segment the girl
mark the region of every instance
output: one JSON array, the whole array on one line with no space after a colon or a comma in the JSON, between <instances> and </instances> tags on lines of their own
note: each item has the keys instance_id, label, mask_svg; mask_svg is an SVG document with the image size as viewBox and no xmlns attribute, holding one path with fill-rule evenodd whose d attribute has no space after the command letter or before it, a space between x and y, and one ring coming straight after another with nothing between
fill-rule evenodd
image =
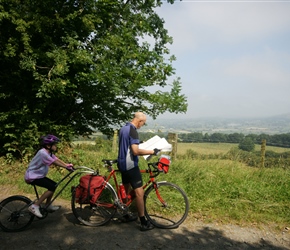
<instances>
[{"instance_id":1,"label":"girl","mask_svg":"<svg viewBox=\"0 0 290 250\"><path fill-rule=\"evenodd\" d=\"M47 188L47 191L33 204L28 208L30 212L39 217L43 217L39 209L40 206L46 198L46 206L49 205L47 208L48 211L56 211L61 207L51 205L50 202L56 188L56 182L55 182L47 177L46 176L48 172L50 165L54 164L54 165L66 168L70 171L73 171L73 164L68 164L57 158L53 153L57 151L57 143L60 142L60 139L53 135L49 134L42 137L41 140L41 148L36 154L31 161L25 174L25 179L26 183L42 187Z\"/></svg>"}]
</instances>

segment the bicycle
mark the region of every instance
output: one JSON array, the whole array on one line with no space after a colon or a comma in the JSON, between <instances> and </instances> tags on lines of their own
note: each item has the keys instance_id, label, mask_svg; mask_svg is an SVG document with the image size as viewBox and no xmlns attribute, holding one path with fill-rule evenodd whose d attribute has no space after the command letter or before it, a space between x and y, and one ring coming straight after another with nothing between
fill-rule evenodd
<instances>
[{"instance_id":1,"label":"bicycle","mask_svg":"<svg viewBox=\"0 0 290 250\"><path fill-rule=\"evenodd\" d=\"M169 168L169 164L164 164L161 156L158 163L148 163L146 170L140 170L141 174L149 173L149 179L143 186L144 192L145 215L147 218L155 227L169 229L177 228L187 217L189 210L189 202L186 194L178 185L165 181L156 181L156 177L161 173L167 173ZM77 186L72 190L72 199L71 204L72 210L75 216L82 224L90 226L100 226L105 224L113 218L116 212L120 214L126 215L130 206L135 198L133 189L123 200L117 177L119 170L113 168L113 164L117 164L117 160L109 160L103 159L102 162L109 172L108 176L104 177L104 181L102 185L95 203L94 204L86 202L83 204L76 195ZM112 179L113 184L108 183ZM164 158L166 162L166 155Z\"/></svg>"},{"instance_id":2,"label":"bicycle","mask_svg":"<svg viewBox=\"0 0 290 250\"><path fill-rule=\"evenodd\" d=\"M1 201L0 206L0 226L4 231L9 232L14 232L21 231L27 228L33 221L36 216L29 212L28 207L35 202L28 198L28 197L20 195L15 195L7 198ZM85 166L81 166L73 169L75 171L67 173L57 184L57 188L61 183L64 183L63 186L54 196L49 204L43 207L43 206L40 207L40 211L44 217L37 219L42 219L46 218L49 212L46 208L55 201L55 200L62 192L72 181L75 177L85 173L96 174L99 173L94 170ZM39 199L39 196L36 185L31 185L34 187L34 191L37 199ZM64 184L65 179L68 181Z\"/></svg>"}]
</instances>

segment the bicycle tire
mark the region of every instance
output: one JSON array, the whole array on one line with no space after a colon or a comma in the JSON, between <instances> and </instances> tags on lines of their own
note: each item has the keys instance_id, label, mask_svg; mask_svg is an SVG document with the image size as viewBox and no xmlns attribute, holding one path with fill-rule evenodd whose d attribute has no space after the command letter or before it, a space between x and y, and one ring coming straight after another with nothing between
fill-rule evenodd
<instances>
[{"instance_id":1,"label":"bicycle tire","mask_svg":"<svg viewBox=\"0 0 290 250\"><path fill-rule=\"evenodd\" d=\"M180 187L175 184L168 182L156 182L156 190L153 183L145 192L144 196L145 210L145 215L150 222L156 227L160 228L169 229L177 228L181 223L183 223L187 216L189 211L189 202L186 194ZM161 198L160 200L159 195Z\"/></svg>"},{"instance_id":2,"label":"bicycle tire","mask_svg":"<svg viewBox=\"0 0 290 250\"><path fill-rule=\"evenodd\" d=\"M78 220L80 222L85 225L94 227L103 225L110 221L113 216L115 215L117 208L114 203L117 198L114 191L110 186L106 185L99 197L94 204L88 203L90 204L81 204L76 201L75 192L76 194L76 187L72 192L72 196L71 205L73 213Z\"/></svg>"},{"instance_id":3,"label":"bicycle tire","mask_svg":"<svg viewBox=\"0 0 290 250\"><path fill-rule=\"evenodd\" d=\"M33 214L29 212L28 208L32 201L28 198L24 196L20 196L16 195L17 196L11 196L1 201L0 206L0 226L4 231L9 232L16 232L21 231L27 228L32 222L35 216Z\"/></svg>"}]
</instances>

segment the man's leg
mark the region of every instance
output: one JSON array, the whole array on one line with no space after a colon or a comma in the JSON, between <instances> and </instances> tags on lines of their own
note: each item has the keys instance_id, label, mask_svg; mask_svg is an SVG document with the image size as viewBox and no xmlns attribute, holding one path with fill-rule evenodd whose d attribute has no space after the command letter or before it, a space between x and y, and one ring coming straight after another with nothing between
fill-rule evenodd
<instances>
[{"instance_id":1,"label":"man's leg","mask_svg":"<svg viewBox=\"0 0 290 250\"><path fill-rule=\"evenodd\" d=\"M136 204L138 212L138 215L140 219L141 225L140 229L141 231L145 231L153 229L154 227L150 222L146 220L144 210L145 212L144 199L144 191L142 187L135 189L136 199Z\"/></svg>"},{"instance_id":2,"label":"man's leg","mask_svg":"<svg viewBox=\"0 0 290 250\"><path fill-rule=\"evenodd\" d=\"M144 212L144 191L142 187L138 188L135 189L136 199L136 203L138 214L139 217L143 217L145 215Z\"/></svg>"}]
</instances>

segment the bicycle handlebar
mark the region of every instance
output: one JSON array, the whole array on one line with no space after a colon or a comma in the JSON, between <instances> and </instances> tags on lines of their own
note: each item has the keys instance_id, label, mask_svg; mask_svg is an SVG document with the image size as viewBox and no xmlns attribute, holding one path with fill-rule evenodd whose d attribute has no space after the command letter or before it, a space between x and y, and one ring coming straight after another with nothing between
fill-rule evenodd
<instances>
[{"instance_id":1,"label":"bicycle handlebar","mask_svg":"<svg viewBox=\"0 0 290 250\"><path fill-rule=\"evenodd\" d=\"M81 172L88 173L94 173L98 172L98 171L88 167L84 166L80 166L76 167L73 167L75 171L76 170L81 170Z\"/></svg>"},{"instance_id":2,"label":"bicycle handlebar","mask_svg":"<svg viewBox=\"0 0 290 250\"><path fill-rule=\"evenodd\" d=\"M155 163L148 163L148 166L151 166L157 170L158 170L158 165L157 167L158 162L153 162Z\"/></svg>"}]
</instances>

